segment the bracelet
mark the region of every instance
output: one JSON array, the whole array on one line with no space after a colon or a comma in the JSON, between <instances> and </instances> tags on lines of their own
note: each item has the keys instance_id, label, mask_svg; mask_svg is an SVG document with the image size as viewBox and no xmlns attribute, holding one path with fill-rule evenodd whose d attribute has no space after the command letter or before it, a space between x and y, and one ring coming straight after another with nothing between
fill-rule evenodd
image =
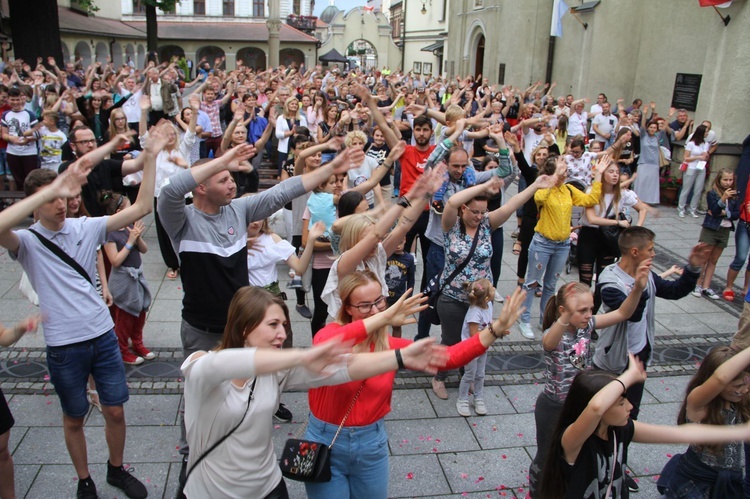
<instances>
[{"instance_id":1,"label":"bracelet","mask_svg":"<svg viewBox=\"0 0 750 499\"><path fill-rule=\"evenodd\" d=\"M491 334L497 339L501 338L501 336L495 333L495 332L492 326L492 325L491 321L488 325L488 328Z\"/></svg>"},{"instance_id":2,"label":"bracelet","mask_svg":"<svg viewBox=\"0 0 750 499\"><path fill-rule=\"evenodd\" d=\"M570 323L564 323L560 321L560 319L559 317L556 321L558 324L564 327L569 327L570 325Z\"/></svg>"},{"instance_id":3,"label":"bracelet","mask_svg":"<svg viewBox=\"0 0 750 499\"><path fill-rule=\"evenodd\" d=\"M405 369L406 367L403 361L403 360L400 349L395 349L395 353L396 359L398 366L399 369Z\"/></svg>"},{"instance_id":4,"label":"bracelet","mask_svg":"<svg viewBox=\"0 0 750 499\"><path fill-rule=\"evenodd\" d=\"M130 251L131 250L133 249L133 245L129 243L126 243L125 246L126 249Z\"/></svg>"},{"instance_id":5,"label":"bracelet","mask_svg":"<svg viewBox=\"0 0 750 499\"><path fill-rule=\"evenodd\" d=\"M623 388L624 393L628 392L627 391L627 389L624 384L619 378L616 378L612 381L615 381L621 384Z\"/></svg>"},{"instance_id":6,"label":"bracelet","mask_svg":"<svg viewBox=\"0 0 750 499\"><path fill-rule=\"evenodd\" d=\"M404 196L400 196L396 204L401 207L406 208L411 207L411 204L409 200Z\"/></svg>"}]
</instances>

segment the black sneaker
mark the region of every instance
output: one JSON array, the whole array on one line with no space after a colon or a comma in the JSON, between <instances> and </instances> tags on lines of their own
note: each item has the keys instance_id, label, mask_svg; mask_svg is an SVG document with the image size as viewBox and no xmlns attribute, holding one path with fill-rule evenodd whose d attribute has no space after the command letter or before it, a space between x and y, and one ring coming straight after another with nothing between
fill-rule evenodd
<instances>
[{"instance_id":1,"label":"black sneaker","mask_svg":"<svg viewBox=\"0 0 750 499\"><path fill-rule=\"evenodd\" d=\"M296 307L297 312L303 317L307 319L311 319L312 317L312 313L308 307L304 304L300 305L301 304L297 304Z\"/></svg>"},{"instance_id":2,"label":"black sneaker","mask_svg":"<svg viewBox=\"0 0 750 499\"><path fill-rule=\"evenodd\" d=\"M280 403L278 408L273 418L280 422L291 422L293 418L293 415L290 410L287 409L283 403Z\"/></svg>"},{"instance_id":3,"label":"black sneaker","mask_svg":"<svg viewBox=\"0 0 750 499\"><path fill-rule=\"evenodd\" d=\"M122 490L130 499L143 499L147 497L148 493L146 487L126 469L122 466L116 467L111 465L108 460L107 467L107 483Z\"/></svg>"},{"instance_id":4,"label":"black sneaker","mask_svg":"<svg viewBox=\"0 0 750 499\"><path fill-rule=\"evenodd\" d=\"M77 490L77 499L97 499L98 497L95 484L94 483L90 476L85 479L79 480Z\"/></svg>"},{"instance_id":5,"label":"black sneaker","mask_svg":"<svg viewBox=\"0 0 750 499\"><path fill-rule=\"evenodd\" d=\"M626 473L625 476L625 484L628 488L630 492L636 493L639 492L639 487L632 476L628 473Z\"/></svg>"}]
</instances>

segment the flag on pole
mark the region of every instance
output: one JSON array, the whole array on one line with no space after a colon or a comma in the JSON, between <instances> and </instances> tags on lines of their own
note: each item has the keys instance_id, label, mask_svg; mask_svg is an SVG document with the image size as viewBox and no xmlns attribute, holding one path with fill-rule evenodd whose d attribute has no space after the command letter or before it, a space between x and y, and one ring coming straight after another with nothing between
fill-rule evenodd
<instances>
[{"instance_id":1,"label":"flag on pole","mask_svg":"<svg viewBox=\"0 0 750 499\"><path fill-rule=\"evenodd\" d=\"M703 7L710 7L727 8L731 5L733 0L725 1L727 0L699 0L700 6Z\"/></svg>"},{"instance_id":2,"label":"flag on pole","mask_svg":"<svg viewBox=\"0 0 750 499\"><path fill-rule=\"evenodd\" d=\"M553 11L552 15L550 36L562 37L562 19L569 10L568 6L564 0L554 0Z\"/></svg>"}]
</instances>

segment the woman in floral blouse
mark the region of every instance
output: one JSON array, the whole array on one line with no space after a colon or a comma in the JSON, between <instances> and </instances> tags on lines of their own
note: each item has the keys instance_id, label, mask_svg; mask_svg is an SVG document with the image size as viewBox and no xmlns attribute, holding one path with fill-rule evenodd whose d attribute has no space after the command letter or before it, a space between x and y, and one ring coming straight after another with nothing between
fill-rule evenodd
<instances>
[{"instance_id":1,"label":"woman in floral blouse","mask_svg":"<svg viewBox=\"0 0 750 499\"><path fill-rule=\"evenodd\" d=\"M541 176L528 188L510 199L506 204L491 212L487 211L487 199L493 195L497 194L502 186L502 181L495 177L488 181L453 194L445 204L441 222L444 235L445 264L439 282L441 286L468 256L475 236L479 230L477 245L469 262L456 277L446 284L438 300L436 309L441 322L442 344L450 346L460 342L462 326L469 304L464 284L483 278L492 279L490 263L493 252L491 241L491 232L499 227L539 189L553 187L557 179L553 176ZM440 371L433 380L433 389L440 398L447 398L445 387L446 371Z\"/></svg>"}]
</instances>

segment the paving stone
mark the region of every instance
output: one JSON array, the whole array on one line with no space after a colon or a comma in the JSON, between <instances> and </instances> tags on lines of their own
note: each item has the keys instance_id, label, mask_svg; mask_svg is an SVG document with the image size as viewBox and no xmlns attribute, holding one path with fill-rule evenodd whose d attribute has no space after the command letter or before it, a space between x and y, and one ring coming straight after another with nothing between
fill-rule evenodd
<instances>
[{"instance_id":1,"label":"paving stone","mask_svg":"<svg viewBox=\"0 0 750 499\"><path fill-rule=\"evenodd\" d=\"M184 295L184 288L180 279L173 280L165 279L161 284L156 294L155 293L156 299L173 299L182 300Z\"/></svg>"},{"instance_id":2,"label":"paving stone","mask_svg":"<svg viewBox=\"0 0 750 499\"><path fill-rule=\"evenodd\" d=\"M468 418L468 422L480 445L484 449L527 446L536 444L536 432L533 414L519 414L476 417Z\"/></svg>"},{"instance_id":3,"label":"paving stone","mask_svg":"<svg viewBox=\"0 0 750 499\"><path fill-rule=\"evenodd\" d=\"M452 492L460 494L488 490L494 490L498 487L515 490L517 492L521 489L527 490L528 470L531 460L529 454L522 448L501 449L439 454L438 458L449 483Z\"/></svg>"},{"instance_id":4,"label":"paving stone","mask_svg":"<svg viewBox=\"0 0 750 499\"><path fill-rule=\"evenodd\" d=\"M543 381L541 381L537 384L517 385L513 386L511 385L503 386L503 391L506 395L509 401L518 413L533 413L537 398L539 394L543 389Z\"/></svg>"},{"instance_id":5,"label":"paving stone","mask_svg":"<svg viewBox=\"0 0 750 499\"><path fill-rule=\"evenodd\" d=\"M10 434L9 438L8 449L11 454L13 454L25 436L28 430L28 427L18 425L18 420L15 426L10 430Z\"/></svg>"},{"instance_id":6,"label":"paving stone","mask_svg":"<svg viewBox=\"0 0 750 499\"><path fill-rule=\"evenodd\" d=\"M182 304L181 300L158 300L154 302L149 312L147 319L150 321L158 321L162 322L175 321L180 321L181 319Z\"/></svg>"},{"instance_id":7,"label":"paving stone","mask_svg":"<svg viewBox=\"0 0 750 499\"><path fill-rule=\"evenodd\" d=\"M394 390L391 403L391 412L386 416L385 420L416 419L435 418L436 414L431 403L424 389L406 389L404 390Z\"/></svg>"},{"instance_id":8,"label":"paving stone","mask_svg":"<svg viewBox=\"0 0 750 499\"><path fill-rule=\"evenodd\" d=\"M130 462L169 462L177 459L176 445L179 435L179 426L161 427L145 427L130 428L127 436L125 454L126 460ZM27 432L23 440L14 453L14 461L19 464L69 464L70 460L64 441L62 428L31 427ZM102 427L85 427L88 454L90 463L107 463L108 453Z\"/></svg>"},{"instance_id":9,"label":"paving stone","mask_svg":"<svg viewBox=\"0 0 750 499\"><path fill-rule=\"evenodd\" d=\"M657 331L662 331L667 330L676 335L702 335L713 334L713 329L690 315L681 312L674 314L656 314Z\"/></svg>"},{"instance_id":10,"label":"paving stone","mask_svg":"<svg viewBox=\"0 0 750 499\"><path fill-rule=\"evenodd\" d=\"M129 401L124 405L125 411L125 419L128 427L157 426L172 426L179 423L178 417L181 395L163 395L159 396L149 395L131 395ZM104 426L104 419L101 413L97 410L92 410L86 423L87 426Z\"/></svg>"},{"instance_id":11,"label":"paving stone","mask_svg":"<svg viewBox=\"0 0 750 499\"><path fill-rule=\"evenodd\" d=\"M451 492L436 455L419 455L415 456L390 456L389 489L388 496L394 498L411 497L434 497L438 494L445 494Z\"/></svg>"},{"instance_id":12,"label":"paving stone","mask_svg":"<svg viewBox=\"0 0 750 499\"><path fill-rule=\"evenodd\" d=\"M20 425L33 427L38 426L51 426L62 427L62 412L58 397L53 393L46 397L35 395L14 395L9 402L9 406L16 420L16 424Z\"/></svg>"},{"instance_id":13,"label":"paving stone","mask_svg":"<svg viewBox=\"0 0 750 499\"><path fill-rule=\"evenodd\" d=\"M687 384L691 376L676 376L674 377L664 377L656 379L647 380L645 388L660 402L682 402Z\"/></svg>"},{"instance_id":14,"label":"paving stone","mask_svg":"<svg viewBox=\"0 0 750 499\"><path fill-rule=\"evenodd\" d=\"M28 497L46 498L63 497L75 497L78 481L72 465L65 465L45 465L41 467L28 493ZM169 463L147 463L132 465L135 469L133 473L146 487L149 493L149 497L163 497L169 467ZM95 464L90 466L90 471L100 497L124 497L123 492L106 483L106 464Z\"/></svg>"},{"instance_id":15,"label":"paving stone","mask_svg":"<svg viewBox=\"0 0 750 499\"><path fill-rule=\"evenodd\" d=\"M148 349L165 348L181 348L180 329L180 320L170 321L147 320L144 329L144 342Z\"/></svg>"},{"instance_id":16,"label":"paving stone","mask_svg":"<svg viewBox=\"0 0 750 499\"><path fill-rule=\"evenodd\" d=\"M480 448L475 437L471 432L467 432L468 426L467 419L460 417L450 418L445 417L437 419L388 421L387 428L392 455L415 454L422 454L430 452L450 452L472 450L476 450Z\"/></svg>"},{"instance_id":17,"label":"paving stone","mask_svg":"<svg viewBox=\"0 0 750 499\"><path fill-rule=\"evenodd\" d=\"M436 413L440 417L455 417L458 415L456 409L456 403L458 395L458 386L452 387L449 383L448 390L449 399L445 400L439 399L430 388L426 390L427 395ZM488 411L488 414L508 414L516 412L513 407L504 395L502 391L498 390L499 387L485 387L485 399ZM448 379L456 380L455 376Z\"/></svg>"},{"instance_id":18,"label":"paving stone","mask_svg":"<svg viewBox=\"0 0 750 499\"><path fill-rule=\"evenodd\" d=\"M14 474L15 490L17 497L21 498L26 497L28 492L37 476L41 467L40 465L20 465L14 464ZM28 497L34 497L29 495Z\"/></svg>"}]
</instances>

